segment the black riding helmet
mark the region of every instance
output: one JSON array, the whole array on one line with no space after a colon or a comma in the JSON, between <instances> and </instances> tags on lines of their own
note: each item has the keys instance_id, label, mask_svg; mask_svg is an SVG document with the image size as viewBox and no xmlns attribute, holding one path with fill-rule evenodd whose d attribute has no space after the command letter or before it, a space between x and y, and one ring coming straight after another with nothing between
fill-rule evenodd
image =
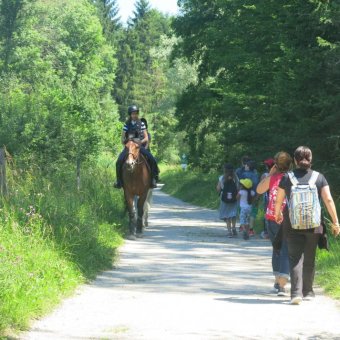
<instances>
[{"instance_id":1,"label":"black riding helmet","mask_svg":"<svg viewBox=\"0 0 340 340\"><path fill-rule=\"evenodd\" d=\"M132 105L128 107L128 114L130 115L134 112L135 112L139 113L139 109L136 105Z\"/></svg>"}]
</instances>

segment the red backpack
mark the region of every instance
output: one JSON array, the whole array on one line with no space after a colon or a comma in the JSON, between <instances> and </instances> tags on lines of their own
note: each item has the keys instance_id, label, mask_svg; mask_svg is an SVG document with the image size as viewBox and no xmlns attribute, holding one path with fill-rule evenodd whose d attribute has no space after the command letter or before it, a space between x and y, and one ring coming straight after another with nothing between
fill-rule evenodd
<instances>
[{"instance_id":1,"label":"red backpack","mask_svg":"<svg viewBox=\"0 0 340 340\"><path fill-rule=\"evenodd\" d=\"M269 189L269 199L266 214L265 216L267 220L275 221L275 207L279 185L284 175L284 173L279 173L272 176L271 176L270 180ZM281 208L282 213L287 203L285 198L285 200Z\"/></svg>"}]
</instances>

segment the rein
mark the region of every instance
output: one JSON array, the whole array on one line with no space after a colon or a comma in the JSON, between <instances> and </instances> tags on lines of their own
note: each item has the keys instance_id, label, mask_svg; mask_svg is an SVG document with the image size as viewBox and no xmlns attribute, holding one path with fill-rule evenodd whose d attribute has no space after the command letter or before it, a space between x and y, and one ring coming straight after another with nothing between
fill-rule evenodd
<instances>
[{"instance_id":1,"label":"rein","mask_svg":"<svg viewBox=\"0 0 340 340\"><path fill-rule=\"evenodd\" d=\"M133 158L136 163L135 164L139 165L144 163L145 159L142 155L142 157L139 156L141 156L140 151L137 156L130 152L129 151L128 155L132 155ZM137 161L141 158L144 160L141 161Z\"/></svg>"}]
</instances>

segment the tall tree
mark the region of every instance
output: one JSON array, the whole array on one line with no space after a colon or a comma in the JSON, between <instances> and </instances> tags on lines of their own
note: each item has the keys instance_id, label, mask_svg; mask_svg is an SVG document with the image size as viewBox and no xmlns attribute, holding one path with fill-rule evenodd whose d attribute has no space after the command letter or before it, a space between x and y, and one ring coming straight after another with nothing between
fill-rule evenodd
<instances>
[{"instance_id":1,"label":"tall tree","mask_svg":"<svg viewBox=\"0 0 340 340\"><path fill-rule=\"evenodd\" d=\"M338 153L324 151L336 149L339 135L335 130L340 116L335 113L339 109L338 69L335 55L339 52L339 16L340 6L335 2L325 2L320 0L304 2L288 1L283 4L274 1L254 0L250 2L222 0L203 1L189 0L181 0L182 15L174 19L174 30L180 37L177 53L184 56L191 62L199 62L199 83L188 88L178 102L177 114L180 124L189 133L187 141L191 148L192 162L209 170L213 167L217 168L225 160L218 156L223 153L227 159L235 160L243 153L252 153L259 159L273 154L280 149L292 150L299 144L309 144L323 163L340 164ZM195 119L192 112L196 113L201 119ZM324 127L320 131L320 123Z\"/></svg>"},{"instance_id":2,"label":"tall tree","mask_svg":"<svg viewBox=\"0 0 340 340\"><path fill-rule=\"evenodd\" d=\"M122 27L121 18L119 14L119 6L117 0L97 0L94 2L98 9L99 15L103 28L103 32L107 38L111 41L112 40L116 40L117 34Z\"/></svg>"},{"instance_id":3,"label":"tall tree","mask_svg":"<svg viewBox=\"0 0 340 340\"><path fill-rule=\"evenodd\" d=\"M121 116L124 119L126 115L126 107L133 102L141 106L144 111L149 113L152 109L151 101L153 96L151 89L154 85L153 58L150 52L152 48L160 45L162 35L170 33L170 19L156 10L151 9L133 25L129 25L124 31L118 44L117 58L119 63L115 85L114 96L120 108Z\"/></svg>"},{"instance_id":4,"label":"tall tree","mask_svg":"<svg viewBox=\"0 0 340 340\"><path fill-rule=\"evenodd\" d=\"M140 20L144 19L147 14L151 9L151 8L150 4L148 0L137 0L135 4L135 9L133 13L134 17L132 19L132 23L135 24L139 22Z\"/></svg>"},{"instance_id":5,"label":"tall tree","mask_svg":"<svg viewBox=\"0 0 340 340\"><path fill-rule=\"evenodd\" d=\"M29 15L29 9L30 5L32 5L34 1L22 0L2 0L0 3L0 38L3 42L3 47L1 53L2 58L1 58L3 62L0 64L5 72L8 70L8 67L15 48L15 34L20 34L20 31L25 21Z\"/></svg>"},{"instance_id":6,"label":"tall tree","mask_svg":"<svg viewBox=\"0 0 340 340\"><path fill-rule=\"evenodd\" d=\"M35 8L40 14L33 19L25 21L15 33L15 42L12 54L8 64L8 72L2 75L0 86L0 143L7 145L10 152L16 155L28 155L45 168L53 167L59 162L71 161L72 163L84 161L107 146L113 147L112 137L119 123L115 105L111 96L116 64L112 47L108 45L103 35L101 26L92 4L85 0L72 0L56 2L52 0L46 0L36 3ZM6 37L0 37L0 54L8 47Z\"/></svg>"}]
</instances>

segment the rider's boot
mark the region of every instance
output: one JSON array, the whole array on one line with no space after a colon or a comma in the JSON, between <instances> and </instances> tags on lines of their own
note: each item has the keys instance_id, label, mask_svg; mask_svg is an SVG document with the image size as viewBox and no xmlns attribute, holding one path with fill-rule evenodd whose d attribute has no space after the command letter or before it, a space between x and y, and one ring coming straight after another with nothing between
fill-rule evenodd
<instances>
[{"instance_id":1,"label":"rider's boot","mask_svg":"<svg viewBox=\"0 0 340 340\"><path fill-rule=\"evenodd\" d=\"M117 179L114 185L114 188L119 189L123 188L123 185L122 180L119 175L119 172L117 172Z\"/></svg>"},{"instance_id":2,"label":"rider's boot","mask_svg":"<svg viewBox=\"0 0 340 340\"><path fill-rule=\"evenodd\" d=\"M114 188L119 189L120 189L124 186L123 185L121 177L121 163L118 161L116 165L116 177L117 179L115 183L114 184Z\"/></svg>"},{"instance_id":3,"label":"rider's boot","mask_svg":"<svg viewBox=\"0 0 340 340\"><path fill-rule=\"evenodd\" d=\"M121 181L119 180L117 180L114 184L114 188L119 189L121 189L123 186Z\"/></svg>"},{"instance_id":4,"label":"rider's boot","mask_svg":"<svg viewBox=\"0 0 340 340\"><path fill-rule=\"evenodd\" d=\"M152 189L157 188L157 182L156 178L152 178L151 187Z\"/></svg>"}]
</instances>

